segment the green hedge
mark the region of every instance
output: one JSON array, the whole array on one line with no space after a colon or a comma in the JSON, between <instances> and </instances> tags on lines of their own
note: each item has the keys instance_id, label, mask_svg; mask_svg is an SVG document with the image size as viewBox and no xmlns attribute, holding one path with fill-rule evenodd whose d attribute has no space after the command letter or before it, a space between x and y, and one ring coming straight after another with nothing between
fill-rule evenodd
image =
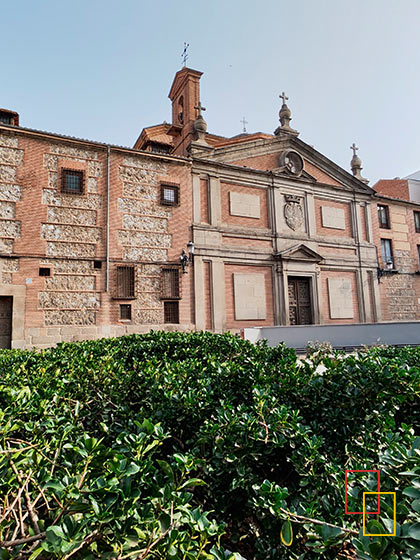
<instances>
[{"instance_id":1,"label":"green hedge","mask_svg":"<svg viewBox=\"0 0 420 560\"><path fill-rule=\"evenodd\" d=\"M229 334L152 332L146 335L67 344L46 351L0 351L0 559L12 558L166 559L180 560L244 558L248 560L337 558L408 559L420 558L420 403L420 349L372 348L347 357L321 347L312 349L308 359L298 361L294 351L283 346L272 349L263 344L253 345ZM344 469L381 469L381 491L396 491L397 523L395 537L362 537L361 516L344 514ZM369 533L392 531L392 509L384 503L379 516L368 523ZM365 488L351 487L351 499L359 499Z\"/></svg>"}]
</instances>

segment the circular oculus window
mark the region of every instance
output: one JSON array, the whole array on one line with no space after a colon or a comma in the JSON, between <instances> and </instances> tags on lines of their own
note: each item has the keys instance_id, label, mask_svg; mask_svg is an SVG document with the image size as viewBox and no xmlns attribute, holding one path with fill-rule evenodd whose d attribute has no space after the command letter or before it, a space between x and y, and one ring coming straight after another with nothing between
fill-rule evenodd
<instances>
[{"instance_id":1,"label":"circular oculus window","mask_svg":"<svg viewBox=\"0 0 420 560\"><path fill-rule=\"evenodd\" d=\"M300 175L303 170L304 166L304 162L301 156L297 152L293 151L288 151L281 154L281 165L287 169L291 173L294 175Z\"/></svg>"}]
</instances>

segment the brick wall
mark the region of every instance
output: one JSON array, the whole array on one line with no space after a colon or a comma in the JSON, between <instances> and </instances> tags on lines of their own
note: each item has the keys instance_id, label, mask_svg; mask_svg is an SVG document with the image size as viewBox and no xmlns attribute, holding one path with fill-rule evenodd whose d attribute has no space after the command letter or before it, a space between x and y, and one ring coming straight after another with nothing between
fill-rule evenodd
<instances>
[{"instance_id":1,"label":"brick wall","mask_svg":"<svg viewBox=\"0 0 420 560\"><path fill-rule=\"evenodd\" d=\"M59 340L69 340L84 334L88 337L102 336L111 324L120 329L117 333L129 332L127 327L140 329L152 324L167 328L178 328L163 324L163 303L160 298L160 266L166 263L179 265L179 255L190 239L189 226L192 220L191 174L189 164L116 149L110 151L110 293L105 293L107 151L104 146L48 137L41 134L0 133L0 274L2 283L26 286L25 326L28 344L51 344ZM123 263L132 263L135 269L136 298L130 301L114 299L116 266ZM61 169L81 170L84 175L84 194L65 194L61 188ZM191 279L181 274L180 324L191 326ZM160 181L178 184L180 189L180 205L175 207L161 206L160 201ZM120 321L120 303L132 304L132 321ZM39 267L50 268L50 276L39 276ZM102 268L94 268L94 260L102 262Z\"/></svg>"},{"instance_id":2,"label":"brick wall","mask_svg":"<svg viewBox=\"0 0 420 560\"><path fill-rule=\"evenodd\" d=\"M268 228L267 199L267 193L265 189L254 188L230 184L221 182L221 189L222 217L222 222L229 225L233 225L244 226L252 228ZM260 200L260 218L256 218L240 216L235 216L230 214L230 201L229 194L230 192L241 193L251 195L258 196Z\"/></svg>"},{"instance_id":3,"label":"brick wall","mask_svg":"<svg viewBox=\"0 0 420 560\"><path fill-rule=\"evenodd\" d=\"M333 237L344 237L351 238L353 234L352 231L350 204L335 202L327 200L315 198L314 202L315 208L316 230L318 235ZM345 225L345 229L340 229L325 227L323 226L322 215L322 207L342 209L344 213Z\"/></svg>"}]
</instances>

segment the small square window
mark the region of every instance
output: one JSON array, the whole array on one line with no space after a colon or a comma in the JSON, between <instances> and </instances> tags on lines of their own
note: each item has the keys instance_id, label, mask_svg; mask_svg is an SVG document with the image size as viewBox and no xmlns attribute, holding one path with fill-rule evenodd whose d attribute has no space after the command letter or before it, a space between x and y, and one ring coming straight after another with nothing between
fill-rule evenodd
<instances>
[{"instance_id":1,"label":"small square window","mask_svg":"<svg viewBox=\"0 0 420 560\"><path fill-rule=\"evenodd\" d=\"M93 263L93 268L96 269L101 269L102 267L102 261L96 260Z\"/></svg>"},{"instance_id":2,"label":"small square window","mask_svg":"<svg viewBox=\"0 0 420 560\"><path fill-rule=\"evenodd\" d=\"M179 322L179 302L177 301L168 301L164 302L164 322L167 323L178 324Z\"/></svg>"},{"instance_id":3,"label":"small square window","mask_svg":"<svg viewBox=\"0 0 420 560\"><path fill-rule=\"evenodd\" d=\"M40 267L39 270L39 276L49 277L51 274L51 269L47 267Z\"/></svg>"},{"instance_id":4,"label":"small square window","mask_svg":"<svg viewBox=\"0 0 420 560\"><path fill-rule=\"evenodd\" d=\"M161 184L161 196L160 200L161 204L166 205L175 206L179 205L179 186L175 185Z\"/></svg>"},{"instance_id":5,"label":"small square window","mask_svg":"<svg viewBox=\"0 0 420 560\"><path fill-rule=\"evenodd\" d=\"M61 192L68 194L73 194L78 195L83 194L84 178L84 172L75 170L63 169L62 170Z\"/></svg>"},{"instance_id":6,"label":"small square window","mask_svg":"<svg viewBox=\"0 0 420 560\"><path fill-rule=\"evenodd\" d=\"M379 227L389 229L390 227L389 213L389 209L388 206L380 205L377 206L378 210L378 215Z\"/></svg>"},{"instance_id":7,"label":"small square window","mask_svg":"<svg viewBox=\"0 0 420 560\"><path fill-rule=\"evenodd\" d=\"M132 308L131 304L121 304L120 307L120 320L131 320L132 316Z\"/></svg>"},{"instance_id":8,"label":"small square window","mask_svg":"<svg viewBox=\"0 0 420 560\"><path fill-rule=\"evenodd\" d=\"M418 233L420 233L420 211L414 211L414 217L415 231Z\"/></svg>"}]
</instances>

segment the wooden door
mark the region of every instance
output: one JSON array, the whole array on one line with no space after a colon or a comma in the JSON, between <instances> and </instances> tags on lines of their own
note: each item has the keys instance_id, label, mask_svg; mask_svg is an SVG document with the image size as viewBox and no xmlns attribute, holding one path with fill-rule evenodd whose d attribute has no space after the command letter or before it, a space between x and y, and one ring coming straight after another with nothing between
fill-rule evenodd
<instances>
[{"instance_id":1,"label":"wooden door","mask_svg":"<svg viewBox=\"0 0 420 560\"><path fill-rule=\"evenodd\" d=\"M289 325L297 325L312 324L312 312L310 279L302 277L288 277L288 284L289 306Z\"/></svg>"},{"instance_id":2,"label":"wooden door","mask_svg":"<svg viewBox=\"0 0 420 560\"><path fill-rule=\"evenodd\" d=\"M13 298L10 296L0 296L0 348L11 348L12 328L12 304Z\"/></svg>"}]
</instances>

